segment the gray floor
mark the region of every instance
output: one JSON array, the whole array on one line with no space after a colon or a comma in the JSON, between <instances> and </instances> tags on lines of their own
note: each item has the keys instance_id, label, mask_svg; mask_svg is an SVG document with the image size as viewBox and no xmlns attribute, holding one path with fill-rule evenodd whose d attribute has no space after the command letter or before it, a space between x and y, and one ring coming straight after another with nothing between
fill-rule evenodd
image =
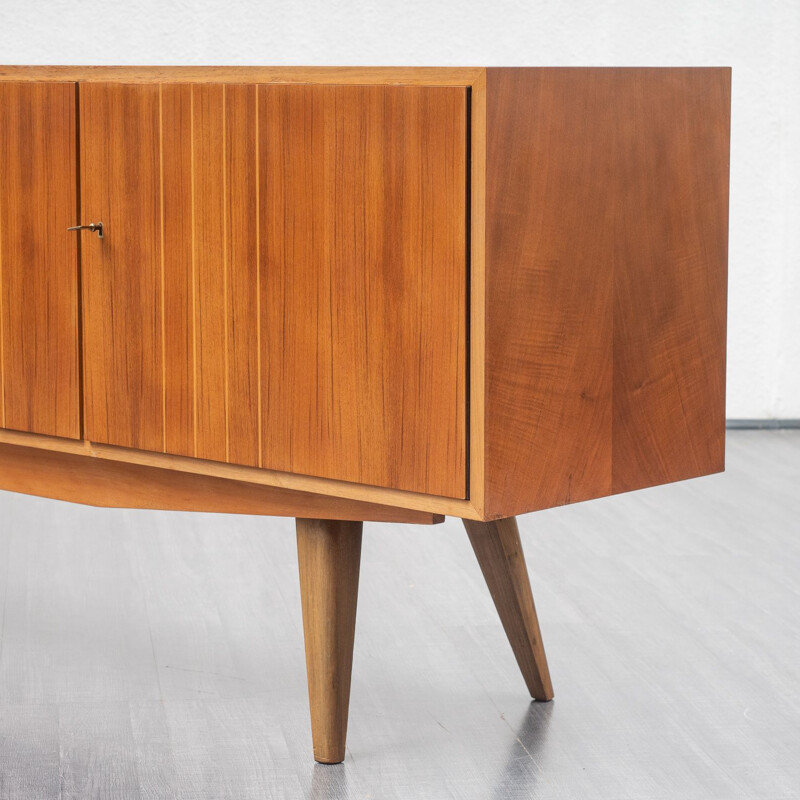
<instances>
[{"instance_id":1,"label":"gray floor","mask_svg":"<svg viewBox=\"0 0 800 800\"><path fill-rule=\"evenodd\" d=\"M366 525L347 761L336 767L314 766L311 755L292 520L99 510L0 493L0 798L10 798L432 798L784 798L800 796L800 431L731 432L727 474L527 516L520 521L556 693L551 704L530 704L461 525L456 519L436 528Z\"/></svg>"}]
</instances>

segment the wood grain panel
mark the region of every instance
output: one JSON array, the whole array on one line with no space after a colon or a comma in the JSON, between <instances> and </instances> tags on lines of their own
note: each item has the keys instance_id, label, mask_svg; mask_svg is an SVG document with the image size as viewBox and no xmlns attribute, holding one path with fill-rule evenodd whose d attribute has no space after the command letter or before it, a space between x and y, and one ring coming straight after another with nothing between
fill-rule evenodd
<instances>
[{"instance_id":1,"label":"wood grain panel","mask_svg":"<svg viewBox=\"0 0 800 800\"><path fill-rule=\"evenodd\" d=\"M96 506L283 516L296 516L301 513L312 518L435 524L444 520L443 516L280 488L135 464L120 463L91 457L5 444L0 444L0 489Z\"/></svg>"},{"instance_id":2,"label":"wood grain panel","mask_svg":"<svg viewBox=\"0 0 800 800\"><path fill-rule=\"evenodd\" d=\"M225 214L227 277L227 338L229 402L228 428L229 462L250 466L260 466L260 281L259 248L260 214L258 208L258 91L256 85L230 85L225 87L225 171L226 201Z\"/></svg>"},{"instance_id":3,"label":"wood grain panel","mask_svg":"<svg viewBox=\"0 0 800 800\"><path fill-rule=\"evenodd\" d=\"M195 393L194 376L195 352L193 210L192 176L193 154L192 144L193 108L192 87L186 84L165 84L160 86L161 124L161 198L162 276L164 307L162 349L164 353L164 378L163 391L165 452L192 457L195 453Z\"/></svg>"},{"instance_id":4,"label":"wood grain panel","mask_svg":"<svg viewBox=\"0 0 800 800\"><path fill-rule=\"evenodd\" d=\"M491 69L487 71L486 338L485 516L501 517L721 470L723 466L725 314L729 97L730 71L722 69Z\"/></svg>"},{"instance_id":5,"label":"wood grain panel","mask_svg":"<svg viewBox=\"0 0 800 800\"><path fill-rule=\"evenodd\" d=\"M621 101L620 159L614 268L614 348L613 491L620 492L723 470L724 466L726 327L730 77L727 71L682 69L660 75L649 69L626 73ZM648 135L642 135L640 124L646 119Z\"/></svg>"},{"instance_id":6,"label":"wood grain panel","mask_svg":"<svg viewBox=\"0 0 800 800\"><path fill-rule=\"evenodd\" d=\"M256 87L209 84L120 85L96 84L81 87L87 156L98 166L87 167L85 215L105 216L106 240L86 242L89 253L87 293L87 359L93 379L86 435L93 441L258 466L258 278L256 179ZM105 251L114 264L104 272L96 258ZM131 191L122 191L125 168L136 181ZM141 378L145 394L140 400L134 387ZM115 136L127 120L129 135Z\"/></svg>"},{"instance_id":7,"label":"wood grain panel","mask_svg":"<svg viewBox=\"0 0 800 800\"><path fill-rule=\"evenodd\" d=\"M82 125L87 141L85 216L105 222L107 238L87 240L87 434L91 441L454 497L466 497L466 93L458 88L303 86L262 87L224 84L115 85L98 83L82 86Z\"/></svg>"},{"instance_id":8,"label":"wood grain panel","mask_svg":"<svg viewBox=\"0 0 800 800\"><path fill-rule=\"evenodd\" d=\"M582 71L513 70L487 73L486 396L486 504L490 515L505 508L529 505L534 508L580 500L611 492L611 455L607 440L611 430L612 348L612 293L610 261L603 258L612 241L613 207L603 201L607 187L600 179L613 173L613 153L608 138L598 134L613 125L615 109L606 96L614 84L600 70L591 77Z\"/></svg>"},{"instance_id":9,"label":"wood grain panel","mask_svg":"<svg viewBox=\"0 0 800 800\"><path fill-rule=\"evenodd\" d=\"M466 94L462 89L397 87L265 86L260 89L262 312L262 399L263 465L269 468L454 497L466 495Z\"/></svg>"},{"instance_id":10,"label":"wood grain panel","mask_svg":"<svg viewBox=\"0 0 800 800\"><path fill-rule=\"evenodd\" d=\"M81 436L78 348L78 296L77 241L66 228L77 223L76 98L74 83L1 83L0 88L0 427L75 439Z\"/></svg>"},{"instance_id":11,"label":"wood grain panel","mask_svg":"<svg viewBox=\"0 0 800 800\"><path fill-rule=\"evenodd\" d=\"M225 207L226 203L225 162L224 85L201 84L193 87L193 205L195 284L195 318L196 420L196 456L213 460L227 461L228 379L226 367L227 353L226 306L227 300Z\"/></svg>"},{"instance_id":12,"label":"wood grain panel","mask_svg":"<svg viewBox=\"0 0 800 800\"><path fill-rule=\"evenodd\" d=\"M159 89L157 85L91 84L80 86L81 190L83 221L104 222L105 238L82 232L82 248L85 404L85 435L92 440L121 446L162 451L164 434L163 415L161 209L161 176Z\"/></svg>"}]
</instances>

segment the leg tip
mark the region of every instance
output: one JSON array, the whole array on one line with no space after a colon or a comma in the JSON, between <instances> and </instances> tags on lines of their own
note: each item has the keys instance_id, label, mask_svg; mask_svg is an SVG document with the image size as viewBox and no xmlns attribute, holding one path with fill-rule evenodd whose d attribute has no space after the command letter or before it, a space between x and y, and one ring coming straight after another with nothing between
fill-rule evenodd
<instances>
[{"instance_id":1,"label":"leg tip","mask_svg":"<svg viewBox=\"0 0 800 800\"><path fill-rule=\"evenodd\" d=\"M335 765L343 762L345 757L344 753L340 754L333 754L329 755L319 754L315 752L314 757L315 762L324 765Z\"/></svg>"}]
</instances>

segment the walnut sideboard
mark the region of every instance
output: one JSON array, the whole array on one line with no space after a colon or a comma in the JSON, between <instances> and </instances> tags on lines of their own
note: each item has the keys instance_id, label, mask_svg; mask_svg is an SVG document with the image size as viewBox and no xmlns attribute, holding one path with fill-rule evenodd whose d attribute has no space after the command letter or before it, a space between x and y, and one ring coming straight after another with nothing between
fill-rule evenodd
<instances>
[{"instance_id":1,"label":"walnut sideboard","mask_svg":"<svg viewBox=\"0 0 800 800\"><path fill-rule=\"evenodd\" d=\"M141 68L0 66L0 488L93 505L296 516L314 758L331 764L344 758L363 521L437 523L447 514L462 518L532 697L547 701L553 694L515 519L518 514L717 472L724 468L724 423L730 80L728 68Z\"/></svg>"}]
</instances>

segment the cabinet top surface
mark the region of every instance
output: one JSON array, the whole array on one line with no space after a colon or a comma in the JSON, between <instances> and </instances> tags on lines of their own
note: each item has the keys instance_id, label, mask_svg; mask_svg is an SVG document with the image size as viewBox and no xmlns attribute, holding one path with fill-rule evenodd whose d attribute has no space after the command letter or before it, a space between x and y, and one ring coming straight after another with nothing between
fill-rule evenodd
<instances>
[{"instance_id":1,"label":"cabinet top surface","mask_svg":"<svg viewBox=\"0 0 800 800\"><path fill-rule=\"evenodd\" d=\"M29 81L103 81L154 82L171 81L202 82L325 83L393 83L431 85L470 85L484 75L486 69L475 67L309 67L295 66L287 67L251 66L77 66L35 65L0 65L0 80Z\"/></svg>"},{"instance_id":2,"label":"cabinet top surface","mask_svg":"<svg viewBox=\"0 0 800 800\"><path fill-rule=\"evenodd\" d=\"M469 86L484 79L487 71L553 69L605 69L622 71L635 70L725 70L730 71L730 67L561 67L557 68L537 67L406 67L284 66L280 67L262 66L95 66L41 65L0 65L0 81L119 81L147 83L152 82L238 82L287 83L382 83Z\"/></svg>"}]
</instances>

